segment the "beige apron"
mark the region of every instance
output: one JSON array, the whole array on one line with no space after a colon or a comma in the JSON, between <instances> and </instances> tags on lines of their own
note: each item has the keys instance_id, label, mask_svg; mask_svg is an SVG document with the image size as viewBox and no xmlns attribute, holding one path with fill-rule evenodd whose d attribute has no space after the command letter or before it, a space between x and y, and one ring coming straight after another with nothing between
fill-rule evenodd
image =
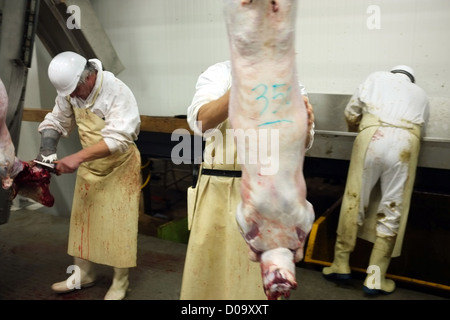
<instances>
[{"instance_id":1,"label":"beige apron","mask_svg":"<svg viewBox=\"0 0 450 320\"><path fill-rule=\"evenodd\" d=\"M196 187L188 191L189 200L188 206L189 210L188 219L191 232L188 246L183 275L180 299L185 300L268 300L263 289L260 265L256 262L252 262L248 256L248 247L240 232L235 218L236 208L241 199L240 192L240 178L207 175L203 174L199 176ZM234 164L221 164L217 156L223 155L225 163L226 130L230 128L227 120L221 128L223 143L214 149L215 156L211 164L204 162L201 169L232 170L241 170L236 160L236 152L234 148ZM208 141L206 151L212 142Z\"/></svg>"},{"instance_id":2,"label":"beige apron","mask_svg":"<svg viewBox=\"0 0 450 320\"><path fill-rule=\"evenodd\" d=\"M127 268L136 266L139 205L141 178L140 167L141 161L140 154L135 144L131 144L128 150L124 153L116 152L104 158L82 163L78 169L71 215L68 248L68 254L97 263L119 268ZM89 110L73 107L83 149L103 140L100 130L106 125L103 120Z\"/></svg>"},{"instance_id":3,"label":"beige apron","mask_svg":"<svg viewBox=\"0 0 450 320\"><path fill-rule=\"evenodd\" d=\"M379 190L374 187L374 193L371 197L371 201L364 218L363 224L360 228L357 223L359 213L361 182L362 184L362 174L364 163L365 153L373 135L381 124L377 117L369 114L364 114L359 128L359 132L354 142L345 190L342 202L340 215L337 233L348 243L356 244L356 236L368 241L374 242L376 237L376 228L378 204L381 197ZM418 138L412 140L411 149L411 155L409 162L408 178L404 189L403 198L403 210L401 214L399 229L392 257L396 257L400 256L409 210L411 197L413 189L420 146L420 126L415 126L409 131ZM354 225L354 228L348 228L349 225Z\"/></svg>"}]
</instances>

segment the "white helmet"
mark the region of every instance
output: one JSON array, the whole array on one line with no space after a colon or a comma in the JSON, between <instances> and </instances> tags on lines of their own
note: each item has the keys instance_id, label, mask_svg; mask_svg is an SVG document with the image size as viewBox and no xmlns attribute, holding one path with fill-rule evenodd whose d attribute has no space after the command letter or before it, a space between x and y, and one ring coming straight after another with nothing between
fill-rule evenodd
<instances>
[{"instance_id":1,"label":"white helmet","mask_svg":"<svg viewBox=\"0 0 450 320\"><path fill-rule=\"evenodd\" d=\"M57 54L52 60L49 65L48 70L48 75L50 80L60 96L67 96L71 94L76 88L81 75L86 65L87 61L84 57L74 52L67 51Z\"/></svg>"},{"instance_id":2,"label":"white helmet","mask_svg":"<svg viewBox=\"0 0 450 320\"><path fill-rule=\"evenodd\" d=\"M402 73L408 76L413 84L414 82L415 84L415 74L414 70L410 67L405 65L398 65L391 68L390 72L395 73Z\"/></svg>"}]
</instances>

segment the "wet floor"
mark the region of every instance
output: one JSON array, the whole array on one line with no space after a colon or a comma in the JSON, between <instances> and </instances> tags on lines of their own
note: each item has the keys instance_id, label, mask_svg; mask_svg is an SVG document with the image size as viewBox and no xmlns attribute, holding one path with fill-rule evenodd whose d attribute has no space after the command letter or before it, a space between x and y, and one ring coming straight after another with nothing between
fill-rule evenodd
<instances>
[{"instance_id":1,"label":"wet floor","mask_svg":"<svg viewBox=\"0 0 450 320\"><path fill-rule=\"evenodd\" d=\"M97 265L97 281L95 286L65 294L57 294L51 291L50 287L52 283L66 279L66 270L72 263L72 258L67 255L67 238L70 218L51 215L46 208L25 200L17 203L11 212L9 222L0 226L0 300L102 300L112 281L112 267ZM152 210L142 207L139 227L137 267L130 270L130 287L125 300L179 300L180 289L187 243L170 240L170 236L160 231L172 222L182 220L186 214L186 200L185 190L192 180L186 179L179 182L178 189L173 185L166 190L161 187L162 177L154 174L152 184ZM448 292L431 292L425 288L406 286L399 282L396 291L390 295L375 297L367 297L362 290L363 277L357 276L343 286L324 280L318 265L302 263L297 267L296 274L299 287L292 292L290 300L449 300ZM322 195L319 202L325 207L327 201L332 201L333 196L340 192L342 187L339 183L320 182ZM311 193L311 198L319 196Z\"/></svg>"}]
</instances>

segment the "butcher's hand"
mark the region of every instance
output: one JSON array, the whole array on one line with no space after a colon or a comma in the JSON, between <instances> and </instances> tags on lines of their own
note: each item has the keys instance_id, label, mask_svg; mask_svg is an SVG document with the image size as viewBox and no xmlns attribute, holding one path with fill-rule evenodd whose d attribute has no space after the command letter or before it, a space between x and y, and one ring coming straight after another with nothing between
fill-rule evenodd
<instances>
[{"instance_id":1,"label":"butcher's hand","mask_svg":"<svg viewBox=\"0 0 450 320\"><path fill-rule=\"evenodd\" d=\"M60 136L59 132L53 129L45 129L41 131L41 143L39 153L36 158L37 161L48 163L52 163L57 160L57 145L59 141Z\"/></svg>"},{"instance_id":2,"label":"butcher's hand","mask_svg":"<svg viewBox=\"0 0 450 320\"><path fill-rule=\"evenodd\" d=\"M55 161L56 166L55 169L60 173L71 173L77 170L82 163L99 159L109 156L111 153L107 145L104 140L100 140L100 141L88 147L82 149L77 152L63 158L59 160Z\"/></svg>"},{"instance_id":3,"label":"butcher's hand","mask_svg":"<svg viewBox=\"0 0 450 320\"><path fill-rule=\"evenodd\" d=\"M73 154L65 157L59 160L54 161L56 165L55 167L56 171L60 174L65 173L72 173L76 171L82 162L82 160L79 156L77 152Z\"/></svg>"},{"instance_id":4,"label":"butcher's hand","mask_svg":"<svg viewBox=\"0 0 450 320\"><path fill-rule=\"evenodd\" d=\"M315 130L314 132L315 125L314 122L315 120L313 108L309 101L308 97L303 95L303 99L307 110L308 122L308 135L306 141L306 150L309 150L312 146L314 139Z\"/></svg>"}]
</instances>

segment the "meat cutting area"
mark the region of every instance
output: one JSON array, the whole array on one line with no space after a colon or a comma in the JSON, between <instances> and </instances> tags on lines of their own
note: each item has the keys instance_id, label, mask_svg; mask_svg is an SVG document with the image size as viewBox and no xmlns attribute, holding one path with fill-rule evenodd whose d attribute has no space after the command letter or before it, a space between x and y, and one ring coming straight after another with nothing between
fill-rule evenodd
<instances>
[{"instance_id":1,"label":"meat cutting area","mask_svg":"<svg viewBox=\"0 0 450 320\"><path fill-rule=\"evenodd\" d=\"M168 300L174 304L150 305L178 316L271 316L287 311L280 300L289 301L288 307L297 308L302 300L360 300L371 301L450 300L450 186L450 72L450 49L445 31L450 27L450 3L442 0L420 3L407 0L377 4L368 1L352 0L343 5L332 1L292 0L151 1L89 0L0 0L0 228L0 300Z\"/></svg>"}]
</instances>

